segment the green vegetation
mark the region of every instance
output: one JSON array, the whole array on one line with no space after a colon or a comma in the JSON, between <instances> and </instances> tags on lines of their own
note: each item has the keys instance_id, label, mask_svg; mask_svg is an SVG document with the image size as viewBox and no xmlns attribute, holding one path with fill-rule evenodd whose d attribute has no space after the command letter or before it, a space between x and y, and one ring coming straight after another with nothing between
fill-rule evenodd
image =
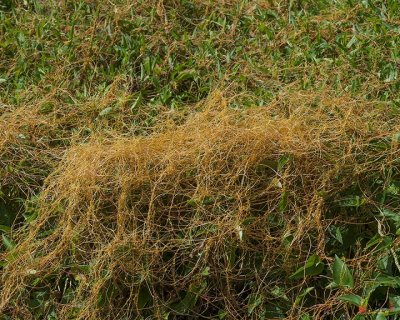
<instances>
[{"instance_id":1,"label":"green vegetation","mask_svg":"<svg viewBox=\"0 0 400 320\"><path fill-rule=\"evenodd\" d=\"M399 0L278 0L233 1L189 0L82 1L0 0L0 319L305 319L398 319L400 315L400 117L400 4Z\"/></svg>"}]
</instances>

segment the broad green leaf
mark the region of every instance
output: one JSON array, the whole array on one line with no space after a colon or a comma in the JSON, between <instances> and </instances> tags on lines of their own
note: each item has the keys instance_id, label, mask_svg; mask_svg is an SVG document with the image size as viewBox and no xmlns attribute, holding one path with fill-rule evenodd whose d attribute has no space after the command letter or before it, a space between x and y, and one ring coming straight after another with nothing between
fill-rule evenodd
<instances>
[{"instance_id":1,"label":"broad green leaf","mask_svg":"<svg viewBox=\"0 0 400 320\"><path fill-rule=\"evenodd\" d=\"M113 107L107 107L103 109L99 114L99 116L105 116L111 113L112 111L113 113Z\"/></svg>"},{"instance_id":2,"label":"broad green leaf","mask_svg":"<svg viewBox=\"0 0 400 320\"><path fill-rule=\"evenodd\" d=\"M229 245L226 248L225 252L229 267L233 267L236 263L238 259L238 256L237 251L235 246Z\"/></svg>"},{"instance_id":3,"label":"broad green leaf","mask_svg":"<svg viewBox=\"0 0 400 320\"><path fill-rule=\"evenodd\" d=\"M358 306L362 305L362 301L363 301L362 297L359 296L354 294L350 294L348 295L343 295L338 298L339 300L351 303L352 304Z\"/></svg>"},{"instance_id":4,"label":"broad green leaf","mask_svg":"<svg viewBox=\"0 0 400 320\"><path fill-rule=\"evenodd\" d=\"M130 109L132 112L136 110L137 110L138 106L139 108L142 102L143 98L142 94L139 94L138 96L132 104Z\"/></svg>"},{"instance_id":5,"label":"broad green leaf","mask_svg":"<svg viewBox=\"0 0 400 320\"><path fill-rule=\"evenodd\" d=\"M300 268L290 276L290 278L295 279L301 278L307 276L314 276L320 274L321 274L324 269L325 265L321 260L318 255L314 254L315 255L310 256L303 267Z\"/></svg>"},{"instance_id":6,"label":"broad green leaf","mask_svg":"<svg viewBox=\"0 0 400 320\"><path fill-rule=\"evenodd\" d=\"M139 309L143 309L145 307L149 304L150 304L152 300L152 296L150 291L149 291L148 287L145 283L140 286L140 287L137 299L137 305Z\"/></svg>"},{"instance_id":7,"label":"broad green leaf","mask_svg":"<svg viewBox=\"0 0 400 320\"><path fill-rule=\"evenodd\" d=\"M300 303L307 294L313 290L314 290L314 287L309 287L305 289L297 296L295 301L294 304L296 306Z\"/></svg>"},{"instance_id":8,"label":"broad green leaf","mask_svg":"<svg viewBox=\"0 0 400 320\"><path fill-rule=\"evenodd\" d=\"M382 237L378 234L375 234L367 243L365 248L366 250L375 245L381 242L382 241Z\"/></svg>"},{"instance_id":9,"label":"broad green leaf","mask_svg":"<svg viewBox=\"0 0 400 320\"><path fill-rule=\"evenodd\" d=\"M400 214L398 213L396 213L386 209L384 209L380 211L382 216L383 216L388 219L392 221L397 225L400 225Z\"/></svg>"},{"instance_id":10,"label":"broad green leaf","mask_svg":"<svg viewBox=\"0 0 400 320\"><path fill-rule=\"evenodd\" d=\"M400 190L399 191L399 186L397 186L397 185L393 183L391 184L384 190L388 193L394 195L398 195Z\"/></svg>"},{"instance_id":11,"label":"broad green leaf","mask_svg":"<svg viewBox=\"0 0 400 320\"><path fill-rule=\"evenodd\" d=\"M282 212L286 210L288 205L288 195L287 191L284 191L281 195L278 205L278 208L280 212Z\"/></svg>"},{"instance_id":12,"label":"broad green leaf","mask_svg":"<svg viewBox=\"0 0 400 320\"><path fill-rule=\"evenodd\" d=\"M395 307L397 308L400 307L400 296L390 296L389 299L390 303Z\"/></svg>"},{"instance_id":13,"label":"broad green leaf","mask_svg":"<svg viewBox=\"0 0 400 320\"><path fill-rule=\"evenodd\" d=\"M171 307L178 313L180 314L184 314L191 310L196 304L199 296L206 288L207 287L207 283L208 282L204 281L200 283L195 283L190 285L188 290L185 294L184 298L178 302L173 304Z\"/></svg>"},{"instance_id":14,"label":"broad green leaf","mask_svg":"<svg viewBox=\"0 0 400 320\"><path fill-rule=\"evenodd\" d=\"M389 255L385 254L386 255L382 255L379 257L377 262L376 265L378 269L384 272L390 268L392 264L391 258Z\"/></svg>"},{"instance_id":15,"label":"broad green leaf","mask_svg":"<svg viewBox=\"0 0 400 320\"><path fill-rule=\"evenodd\" d=\"M195 207L197 203L195 199L191 198L193 199L190 199L186 201L187 205L192 206L190 207Z\"/></svg>"},{"instance_id":16,"label":"broad green leaf","mask_svg":"<svg viewBox=\"0 0 400 320\"><path fill-rule=\"evenodd\" d=\"M335 283L339 286L348 287L353 287L354 284L353 277L350 271L345 263L339 257L335 255L335 260L333 266L333 279Z\"/></svg>"},{"instance_id":17,"label":"broad green leaf","mask_svg":"<svg viewBox=\"0 0 400 320\"><path fill-rule=\"evenodd\" d=\"M275 286L271 291L270 293L276 298L279 298L288 301L290 301L286 294L285 289L284 287Z\"/></svg>"},{"instance_id":18,"label":"broad green leaf","mask_svg":"<svg viewBox=\"0 0 400 320\"><path fill-rule=\"evenodd\" d=\"M162 319L164 320L168 320L169 318L170 312L169 311L167 312L168 311L163 311L162 315Z\"/></svg>"},{"instance_id":19,"label":"broad green leaf","mask_svg":"<svg viewBox=\"0 0 400 320\"><path fill-rule=\"evenodd\" d=\"M225 319L228 314L228 312L224 310L219 310L218 315L218 319Z\"/></svg>"},{"instance_id":20,"label":"broad green leaf","mask_svg":"<svg viewBox=\"0 0 400 320\"><path fill-rule=\"evenodd\" d=\"M248 314L251 315L256 307L260 305L261 304L263 300L261 296L258 294L251 294L249 298L249 300L247 308Z\"/></svg>"},{"instance_id":21,"label":"broad green leaf","mask_svg":"<svg viewBox=\"0 0 400 320\"><path fill-rule=\"evenodd\" d=\"M283 155L279 157L277 168L278 172L281 172L289 161L290 161L291 157L290 155Z\"/></svg>"},{"instance_id":22,"label":"broad green leaf","mask_svg":"<svg viewBox=\"0 0 400 320\"><path fill-rule=\"evenodd\" d=\"M6 250L11 250L15 247L15 243L8 238L5 234L2 234L2 239L4 246L8 249Z\"/></svg>"},{"instance_id":23,"label":"broad green leaf","mask_svg":"<svg viewBox=\"0 0 400 320\"><path fill-rule=\"evenodd\" d=\"M43 103L40 107L39 112L42 114L47 114L51 113L54 109L54 104L50 102L45 102L47 103Z\"/></svg>"},{"instance_id":24,"label":"broad green leaf","mask_svg":"<svg viewBox=\"0 0 400 320\"><path fill-rule=\"evenodd\" d=\"M392 135L392 142L396 143L399 142L400 142L400 132L398 132Z\"/></svg>"},{"instance_id":25,"label":"broad green leaf","mask_svg":"<svg viewBox=\"0 0 400 320\"><path fill-rule=\"evenodd\" d=\"M382 311L381 314L384 316L399 315L400 315L400 308L391 308L391 309L386 311Z\"/></svg>"},{"instance_id":26,"label":"broad green leaf","mask_svg":"<svg viewBox=\"0 0 400 320\"><path fill-rule=\"evenodd\" d=\"M349 48L354 45L357 41L357 38L354 34L353 36L347 44L346 47Z\"/></svg>"},{"instance_id":27,"label":"broad green leaf","mask_svg":"<svg viewBox=\"0 0 400 320\"><path fill-rule=\"evenodd\" d=\"M340 228L336 228L335 233L335 238L339 243L343 244L343 239L342 234Z\"/></svg>"},{"instance_id":28,"label":"broad green leaf","mask_svg":"<svg viewBox=\"0 0 400 320\"><path fill-rule=\"evenodd\" d=\"M383 250L388 248L393 244L393 240L388 236L382 237L378 234L377 234L367 242L365 249L366 250L374 246L376 246L374 249L375 252Z\"/></svg>"},{"instance_id":29,"label":"broad green leaf","mask_svg":"<svg viewBox=\"0 0 400 320\"><path fill-rule=\"evenodd\" d=\"M340 205L343 207L360 207L366 203L367 201L367 200L357 195L353 196L349 196L345 198L340 201Z\"/></svg>"},{"instance_id":30,"label":"broad green leaf","mask_svg":"<svg viewBox=\"0 0 400 320\"><path fill-rule=\"evenodd\" d=\"M381 312L379 312L376 316L375 320L385 320L387 319L385 315Z\"/></svg>"},{"instance_id":31,"label":"broad green leaf","mask_svg":"<svg viewBox=\"0 0 400 320\"><path fill-rule=\"evenodd\" d=\"M6 232L7 233L11 231L11 227L3 225L0 225L0 231Z\"/></svg>"},{"instance_id":32,"label":"broad green leaf","mask_svg":"<svg viewBox=\"0 0 400 320\"><path fill-rule=\"evenodd\" d=\"M210 267L206 266L208 267L205 267L201 274L205 276L208 276L210 273Z\"/></svg>"},{"instance_id":33,"label":"broad green leaf","mask_svg":"<svg viewBox=\"0 0 400 320\"><path fill-rule=\"evenodd\" d=\"M385 275L380 275L372 282L374 283L381 286L386 286L394 288L400 288L400 277L391 276Z\"/></svg>"},{"instance_id":34,"label":"broad green leaf","mask_svg":"<svg viewBox=\"0 0 400 320\"><path fill-rule=\"evenodd\" d=\"M197 76L196 70L192 69L188 70L185 70L181 72L176 76L175 81L177 82L181 82L186 80L195 78L196 74Z\"/></svg>"}]
</instances>

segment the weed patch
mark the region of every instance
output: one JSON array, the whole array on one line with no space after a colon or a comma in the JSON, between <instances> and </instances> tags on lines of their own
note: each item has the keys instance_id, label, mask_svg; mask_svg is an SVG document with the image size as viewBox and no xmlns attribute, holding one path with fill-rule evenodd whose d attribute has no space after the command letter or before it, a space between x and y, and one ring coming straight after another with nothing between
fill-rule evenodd
<instances>
[{"instance_id":1,"label":"weed patch","mask_svg":"<svg viewBox=\"0 0 400 320\"><path fill-rule=\"evenodd\" d=\"M392 260L389 248L370 250L383 241L395 241L387 233L371 242L367 235L386 223L381 213L397 209L394 202L381 199L387 181L380 183L386 170L397 171L397 143L391 140L400 126L395 118L376 116L387 112L357 101L327 99L314 108L290 104L290 113L282 112L281 106L243 111L228 110L223 97L217 95L206 103L204 111L190 116L185 124L147 137L129 138L117 137L70 148L61 162L49 177L37 203L37 217L15 236L19 245L11 248L4 257L6 263L2 278L1 309L15 316L25 314L37 295L46 296L47 303L40 312L57 314L62 318L116 318L181 316L208 317L223 314L230 318L287 316L296 318L305 312L316 318L352 313L343 303L345 293L361 294L367 280L373 282L379 274L378 264L383 255ZM389 141L384 151L373 149L376 139ZM385 167L373 165L378 157ZM343 245L332 245L336 241Z\"/></svg>"}]
</instances>

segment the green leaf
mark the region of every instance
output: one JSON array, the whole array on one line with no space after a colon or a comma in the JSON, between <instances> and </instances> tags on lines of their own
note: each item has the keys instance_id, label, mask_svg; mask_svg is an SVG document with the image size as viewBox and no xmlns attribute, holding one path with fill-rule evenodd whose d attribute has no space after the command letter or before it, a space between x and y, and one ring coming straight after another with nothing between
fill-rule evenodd
<instances>
[{"instance_id":1,"label":"green leaf","mask_svg":"<svg viewBox=\"0 0 400 320\"><path fill-rule=\"evenodd\" d=\"M169 318L170 312L169 311L167 312L168 311L163 311L162 315L162 319L164 320L168 320Z\"/></svg>"},{"instance_id":2,"label":"green leaf","mask_svg":"<svg viewBox=\"0 0 400 320\"><path fill-rule=\"evenodd\" d=\"M307 276L314 276L322 273L323 269L324 271L325 264L323 263L318 255L314 254L314 255L310 256L306 262L304 266L295 271L290 277L290 278L295 279L301 278Z\"/></svg>"},{"instance_id":3,"label":"green leaf","mask_svg":"<svg viewBox=\"0 0 400 320\"><path fill-rule=\"evenodd\" d=\"M335 256L335 260L333 266L333 279L335 283L339 286L348 287L353 287L354 283L353 277L350 271L345 263L336 255Z\"/></svg>"},{"instance_id":4,"label":"green leaf","mask_svg":"<svg viewBox=\"0 0 400 320\"><path fill-rule=\"evenodd\" d=\"M271 291L270 293L276 298L279 298L288 301L290 301L285 292L285 288L283 287L275 286Z\"/></svg>"},{"instance_id":5,"label":"green leaf","mask_svg":"<svg viewBox=\"0 0 400 320\"><path fill-rule=\"evenodd\" d=\"M148 288L146 284L145 283L140 286L140 287L137 299L137 305L139 309L142 309L152 302L152 297L151 293Z\"/></svg>"},{"instance_id":6,"label":"green leaf","mask_svg":"<svg viewBox=\"0 0 400 320\"><path fill-rule=\"evenodd\" d=\"M11 231L11 227L3 225L0 225L0 231L2 231L6 233L10 232Z\"/></svg>"},{"instance_id":7,"label":"green leaf","mask_svg":"<svg viewBox=\"0 0 400 320\"><path fill-rule=\"evenodd\" d=\"M340 228L336 228L335 233L335 238L339 243L343 244L343 238L341 233Z\"/></svg>"},{"instance_id":8,"label":"green leaf","mask_svg":"<svg viewBox=\"0 0 400 320\"><path fill-rule=\"evenodd\" d=\"M385 320L387 319L385 315L381 312L379 312L376 316L375 320Z\"/></svg>"},{"instance_id":9,"label":"green leaf","mask_svg":"<svg viewBox=\"0 0 400 320\"><path fill-rule=\"evenodd\" d=\"M392 142L396 143L400 142L400 132L398 132L392 135Z\"/></svg>"},{"instance_id":10,"label":"green leaf","mask_svg":"<svg viewBox=\"0 0 400 320\"><path fill-rule=\"evenodd\" d=\"M192 207L196 207L197 202L196 201L196 200L192 198L193 199L190 199L186 201L187 205L191 206Z\"/></svg>"},{"instance_id":11,"label":"green leaf","mask_svg":"<svg viewBox=\"0 0 400 320\"><path fill-rule=\"evenodd\" d=\"M399 308L400 306L400 296L389 296L389 300L392 305L397 308Z\"/></svg>"},{"instance_id":12,"label":"green leaf","mask_svg":"<svg viewBox=\"0 0 400 320\"><path fill-rule=\"evenodd\" d=\"M197 76L196 70L192 69L188 69L190 70L185 70L181 72L176 76L175 81L177 82L181 82L186 80L195 78L196 74Z\"/></svg>"},{"instance_id":13,"label":"green leaf","mask_svg":"<svg viewBox=\"0 0 400 320\"><path fill-rule=\"evenodd\" d=\"M207 283L208 282L204 281L200 283L194 283L190 285L188 290L185 294L184 298L178 302L173 304L171 307L175 311L180 314L184 314L191 310L196 304L199 296L205 290L207 286Z\"/></svg>"},{"instance_id":14,"label":"green leaf","mask_svg":"<svg viewBox=\"0 0 400 320\"><path fill-rule=\"evenodd\" d=\"M260 305L261 304L263 299L262 298L260 295L256 294L251 294L249 298L249 302L247 308L248 314L251 315L256 307Z\"/></svg>"},{"instance_id":15,"label":"green leaf","mask_svg":"<svg viewBox=\"0 0 400 320\"><path fill-rule=\"evenodd\" d=\"M99 114L99 116L105 116L109 114L113 111L113 107L107 107L103 109Z\"/></svg>"},{"instance_id":16,"label":"green leaf","mask_svg":"<svg viewBox=\"0 0 400 320\"><path fill-rule=\"evenodd\" d=\"M399 191L399 187L395 184L393 183L389 185L385 190L388 194L394 195L398 195L400 190Z\"/></svg>"},{"instance_id":17,"label":"green leaf","mask_svg":"<svg viewBox=\"0 0 400 320\"><path fill-rule=\"evenodd\" d=\"M278 210L281 212L285 211L287 209L288 203L288 194L285 190L281 195L278 205Z\"/></svg>"},{"instance_id":18,"label":"green leaf","mask_svg":"<svg viewBox=\"0 0 400 320\"><path fill-rule=\"evenodd\" d=\"M395 315L399 315L400 313L400 308L392 308L389 310L385 311L381 311L382 315L387 316Z\"/></svg>"},{"instance_id":19,"label":"green leaf","mask_svg":"<svg viewBox=\"0 0 400 320\"><path fill-rule=\"evenodd\" d=\"M218 319L225 319L228 313L227 311L223 310L219 310L218 315Z\"/></svg>"},{"instance_id":20,"label":"green leaf","mask_svg":"<svg viewBox=\"0 0 400 320\"><path fill-rule=\"evenodd\" d=\"M15 247L15 243L10 240L5 234L2 234L2 239L4 246L8 249L6 250L11 250Z\"/></svg>"},{"instance_id":21,"label":"green leaf","mask_svg":"<svg viewBox=\"0 0 400 320\"><path fill-rule=\"evenodd\" d=\"M375 245L381 242L382 241L382 237L378 234L375 234L367 243L365 248L366 250Z\"/></svg>"},{"instance_id":22,"label":"green leaf","mask_svg":"<svg viewBox=\"0 0 400 320\"><path fill-rule=\"evenodd\" d=\"M391 276L385 275L380 275L372 282L374 283L381 286L386 286L394 288L400 288L400 277Z\"/></svg>"},{"instance_id":23,"label":"green leaf","mask_svg":"<svg viewBox=\"0 0 400 320\"><path fill-rule=\"evenodd\" d=\"M388 219L392 221L398 226L400 225L400 214L398 213L396 213L386 209L382 209L384 210L380 210L381 215Z\"/></svg>"},{"instance_id":24,"label":"green leaf","mask_svg":"<svg viewBox=\"0 0 400 320\"><path fill-rule=\"evenodd\" d=\"M349 48L358 41L357 40L357 39L355 35L353 35L353 36L347 44L346 47Z\"/></svg>"},{"instance_id":25,"label":"green leaf","mask_svg":"<svg viewBox=\"0 0 400 320\"><path fill-rule=\"evenodd\" d=\"M361 196L356 195L352 195L345 198L340 201L340 205L343 207L356 207L356 208L360 207L366 203L368 201L364 198L359 197Z\"/></svg>"},{"instance_id":26,"label":"green leaf","mask_svg":"<svg viewBox=\"0 0 400 320\"><path fill-rule=\"evenodd\" d=\"M281 156L280 157L278 161L277 168L278 172L282 172L282 171L285 167L287 163L291 160L291 156L286 154Z\"/></svg>"},{"instance_id":27,"label":"green leaf","mask_svg":"<svg viewBox=\"0 0 400 320\"><path fill-rule=\"evenodd\" d=\"M295 301L294 304L296 306L302 301L304 297L314 289L314 287L309 287L305 289L297 296Z\"/></svg>"},{"instance_id":28,"label":"green leaf","mask_svg":"<svg viewBox=\"0 0 400 320\"><path fill-rule=\"evenodd\" d=\"M209 275L210 267L205 267L201 274L205 276L208 276Z\"/></svg>"},{"instance_id":29,"label":"green leaf","mask_svg":"<svg viewBox=\"0 0 400 320\"><path fill-rule=\"evenodd\" d=\"M143 98L142 94L139 94L138 96L132 104L130 109L131 111L132 112L133 112L138 109L138 108L142 103Z\"/></svg>"},{"instance_id":30,"label":"green leaf","mask_svg":"<svg viewBox=\"0 0 400 320\"><path fill-rule=\"evenodd\" d=\"M236 263L238 259L236 249L236 247L229 245L225 251L226 253L226 257L229 267L233 267Z\"/></svg>"},{"instance_id":31,"label":"green leaf","mask_svg":"<svg viewBox=\"0 0 400 320\"><path fill-rule=\"evenodd\" d=\"M382 237L378 234L371 238L366 245L365 250L367 250L372 247L375 246L374 251L376 252L384 250L392 246L393 242L391 238L388 236Z\"/></svg>"},{"instance_id":32,"label":"green leaf","mask_svg":"<svg viewBox=\"0 0 400 320\"><path fill-rule=\"evenodd\" d=\"M359 296L354 294L350 294L346 295L343 295L338 298L339 300L351 303L352 304L357 306L361 306L363 301L362 297Z\"/></svg>"},{"instance_id":33,"label":"green leaf","mask_svg":"<svg viewBox=\"0 0 400 320\"><path fill-rule=\"evenodd\" d=\"M39 113L43 114L47 114L51 113L54 109L54 104L51 102L48 102L44 103L40 106Z\"/></svg>"}]
</instances>

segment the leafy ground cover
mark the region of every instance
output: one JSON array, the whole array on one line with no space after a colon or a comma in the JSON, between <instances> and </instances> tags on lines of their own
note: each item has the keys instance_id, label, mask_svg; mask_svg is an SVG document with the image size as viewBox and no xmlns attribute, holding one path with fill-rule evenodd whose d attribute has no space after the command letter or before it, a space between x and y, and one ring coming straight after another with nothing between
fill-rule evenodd
<instances>
[{"instance_id":1,"label":"leafy ground cover","mask_svg":"<svg viewBox=\"0 0 400 320\"><path fill-rule=\"evenodd\" d=\"M399 118L400 2L392 0L232 1L183 0L159 1L20 1L0 0L0 234L0 319L396 319L400 313L400 263L398 259L400 226L400 122Z\"/></svg>"}]
</instances>

